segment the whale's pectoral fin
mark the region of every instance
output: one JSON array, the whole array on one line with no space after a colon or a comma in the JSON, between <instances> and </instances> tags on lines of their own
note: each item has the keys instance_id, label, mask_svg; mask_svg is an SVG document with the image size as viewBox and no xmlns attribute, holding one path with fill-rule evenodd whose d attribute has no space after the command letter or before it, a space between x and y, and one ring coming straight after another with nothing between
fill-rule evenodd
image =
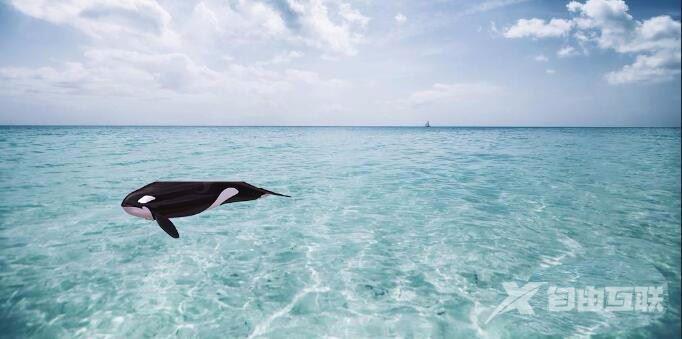
<instances>
[{"instance_id":1,"label":"whale's pectoral fin","mask_svg":"<svg viewBox=\"0 0 682 339\"><path fill-rule=\"evenodd\" d=\"M156 214L154 215L155 219L161 228L170 236L174 238L179 238L179 234L176 228L173 223L169 219L164 216Z\"/></svg>"}]
</instances>

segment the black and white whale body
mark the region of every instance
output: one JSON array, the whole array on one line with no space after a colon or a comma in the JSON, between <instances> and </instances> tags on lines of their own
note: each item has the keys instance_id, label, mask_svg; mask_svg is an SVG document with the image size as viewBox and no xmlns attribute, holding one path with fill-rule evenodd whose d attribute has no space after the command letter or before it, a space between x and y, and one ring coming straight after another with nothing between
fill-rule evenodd
<instances>
[{"instance_id":1,"label":"black and white whale body","mask_svg":"<svg viewBox=\"0 0 682 339\"><path fill-rule=\"evenodd\" d=\"M194 215L226 203L255 200L267 195L289 196L262 189L244 182L203 182L199 181L189 182L154 182L132 192L125 197L121 204L122 208L129 214L151 220L156 220L160 227L173 238L178 238L179 234L173 223L168 219Z\"/></svg>"}]
</instances>

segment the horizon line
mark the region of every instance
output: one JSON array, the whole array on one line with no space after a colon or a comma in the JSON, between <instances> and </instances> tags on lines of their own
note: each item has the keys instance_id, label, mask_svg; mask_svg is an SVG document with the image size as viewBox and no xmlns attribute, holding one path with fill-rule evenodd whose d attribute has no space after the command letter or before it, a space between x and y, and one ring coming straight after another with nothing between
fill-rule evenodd
<instances>
[{"instance_id":1,"label":"horizon line","mask_svg":"<svg viewBox=\"0 0 682 339\"><path fill-rule=\"evenodd\" d=\"M654 126L645 126L627 125L623 126L613 125L515 125L438 125L426 127L422 125L199 125L189 125L173 124L163 125L141 124L137 125L119 124L10 124L0 123L0 127L173 127L178 128L189 127L193 128L206 127L241 128L271 128L275 127L280 128L348 128L352 127L359 128L671 128L680 129L682 126L666 126L662 125Z\"/></svg>"}]
</instances>

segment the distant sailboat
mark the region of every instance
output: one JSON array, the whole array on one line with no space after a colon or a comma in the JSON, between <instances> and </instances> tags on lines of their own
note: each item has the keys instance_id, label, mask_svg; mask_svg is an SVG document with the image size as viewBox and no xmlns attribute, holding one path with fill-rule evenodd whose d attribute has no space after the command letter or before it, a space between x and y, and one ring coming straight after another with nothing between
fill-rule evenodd
<instances>
[{"instance_id":1,"label":"distant sailboat","mask_svg":"<svg viewBox=\"0 0 682 339\"><path fill-rule=\"evenodd\" d=\"M428 120L424 126L424 127L428 127L426 128L431 127L429 122Z\"/></svg>"}]
</instances>

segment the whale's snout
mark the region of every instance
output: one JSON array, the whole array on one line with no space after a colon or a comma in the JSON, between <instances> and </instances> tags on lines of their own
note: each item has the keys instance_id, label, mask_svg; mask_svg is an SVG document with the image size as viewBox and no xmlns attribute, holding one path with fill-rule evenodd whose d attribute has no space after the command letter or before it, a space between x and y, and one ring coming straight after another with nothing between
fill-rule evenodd
<instances>
[{"instance_id":1,"label":"whale's snout","mask_svg":"<svg viewBox=\"0 0 682 339\"><path fill-rule=\"evenodd\" d=\"M125 212L133 216L152 220L153 218L151 211L138 200L134 194L130 194L122 201L121 206Z\"/></svg>"},{"instance_id":2,"label":"whale's snout","mask_svg":"<svg viewBox=\"0 0 682 339\"><path fill-rule=\"evenodd\" d=\"M145 206L141 207L127 206L122 205L123 210L127 213L133 216L134 216L147 219L152 220L153 218L151 211Z\"/></svg>"}]
</instances>

